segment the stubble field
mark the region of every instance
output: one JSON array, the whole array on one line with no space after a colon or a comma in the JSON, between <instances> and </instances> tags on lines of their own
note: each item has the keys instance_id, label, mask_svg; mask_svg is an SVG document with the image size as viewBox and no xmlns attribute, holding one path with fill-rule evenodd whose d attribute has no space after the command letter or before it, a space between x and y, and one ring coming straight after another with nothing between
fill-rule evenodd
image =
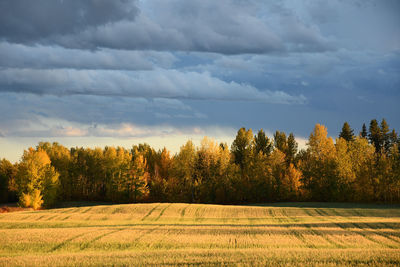
<instances>
[{"instance_id":1,"label":"stubble field","mask_svg":"<svg viewBox=\"0 0 400 267\"><path fill-rule=\"evenodd\" d=\"M325 266L359 265L396 266L400 265L400 208L396 206L312 203L287 203L251 206L225 206L219 205L154 203L150 204L104 205L70 207L38 211L23 211L0 214L0 266L88 266L111 265L115 266L132 265L244 265Z\"/></svg>"}]
</instances>

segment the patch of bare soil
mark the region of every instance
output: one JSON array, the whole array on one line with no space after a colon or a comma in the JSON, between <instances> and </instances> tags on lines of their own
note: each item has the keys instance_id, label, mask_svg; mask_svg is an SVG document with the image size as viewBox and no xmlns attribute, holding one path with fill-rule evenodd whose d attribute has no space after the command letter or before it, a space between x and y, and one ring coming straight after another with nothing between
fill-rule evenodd
<instances>
[{"instance_id":1,"label":"patch of bare soil","mask_svg":"<svg viewBox=\"0 0 400 267\"><path fill-rule=\"evenodd\" d=\"M19 207L18 208L17 203L5 203L0 205L0 213L4 213L20 211L32 210L32 208L25 208Z\"/></svg>"}]
</instances>

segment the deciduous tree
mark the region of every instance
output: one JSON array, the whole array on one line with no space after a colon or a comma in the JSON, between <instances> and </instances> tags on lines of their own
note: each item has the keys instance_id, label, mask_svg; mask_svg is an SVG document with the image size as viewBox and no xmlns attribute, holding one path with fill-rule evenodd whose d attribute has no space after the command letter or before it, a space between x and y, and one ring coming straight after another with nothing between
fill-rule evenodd
<instances>
[{"instance_id":1,"label":"deciduous tree","mask_svg":"<svg viewBox=\"0 0 400 267\"><path fill-rule=\"evenodd\" d=\"M58 179L59 175L51 164L50 159L45 151L39 148L37 151L32 148L30 148L24 152L21 162L19 165L17 176L17 186L20 198L20 204L27 207L40 208L42 204L47 207L55 204L58 196L59 183Z\"/></svg>"}]
</instances>

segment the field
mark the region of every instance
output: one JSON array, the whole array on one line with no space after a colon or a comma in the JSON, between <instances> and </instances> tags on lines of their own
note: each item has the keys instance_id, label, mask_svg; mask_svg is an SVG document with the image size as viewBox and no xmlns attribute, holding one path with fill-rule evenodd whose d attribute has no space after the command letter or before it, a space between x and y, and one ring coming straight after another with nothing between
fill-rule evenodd
<instances>
[{"instance_id":1,"label":"field","mask_svg":"<svg viewBox=\"0 0 400 267\"><path fill-rule=\"evenodd\" d=\"M0 266L45 266L152 265L242 265L329 266L344 265L400 266L400 210L399 206L309 203L288 203L247 206L233 206L167 203L114 205L75 206L71 202L69 207L37 211L21 211L0 214Z\"/></svg>"}]
</instances>

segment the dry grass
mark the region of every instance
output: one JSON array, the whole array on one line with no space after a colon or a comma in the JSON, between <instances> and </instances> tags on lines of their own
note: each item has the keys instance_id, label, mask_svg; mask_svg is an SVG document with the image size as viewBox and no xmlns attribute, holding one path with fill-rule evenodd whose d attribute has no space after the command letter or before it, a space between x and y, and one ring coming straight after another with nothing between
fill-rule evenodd
<instances>
[{"instance_id":1,"label":"dry grass","mask_svg":"<svg viewBox=\"0 0 400 267\"><path fill-rule=\"evenodd\" d=\"M74 207L37 211L23 211L0 214L0 266L53 266L112 265L116 266L131 265L244 265L335 266L339 265L398 266L400 262L400 209L395 206L378 206L339 204L308 204L290 203L277 205L255 206L236 206L156 203L151 204L105 205Z\"/></svg>"}]
</instances>

